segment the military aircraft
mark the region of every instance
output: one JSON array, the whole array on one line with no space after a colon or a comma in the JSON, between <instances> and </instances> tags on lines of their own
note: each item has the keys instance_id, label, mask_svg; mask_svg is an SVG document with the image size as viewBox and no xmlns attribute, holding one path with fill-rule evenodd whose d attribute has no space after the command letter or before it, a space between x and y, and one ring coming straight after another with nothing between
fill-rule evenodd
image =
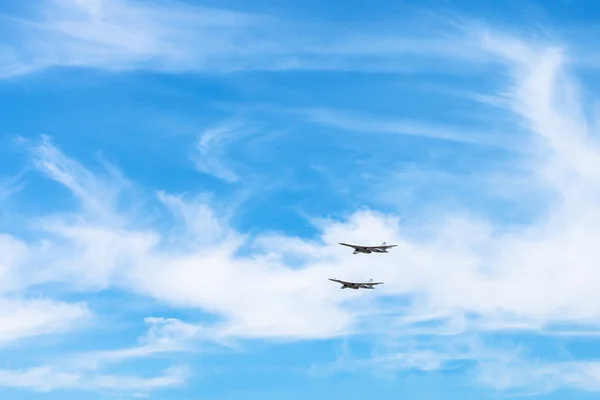
<instances>
[{"instance_id":1,"label":"military aircraft","mask_svg":"<svg viewBox=\"0 0 600 400\"><path fill-rule=\"evenodd\" d=\"M383 282L373 282L373 279L371 279L367 282L365 283L353 282L344 281L336 279L329 278L330 281L336 282L342 284L342 286L340 289L350 288L355 290L360 289L376 289L372 286L383 284Z\"/></svg>"},{"instance_id":2,"label":"military aircraft","mask_svg":"<svg viewBox=\"0 0 600 400\"><path fill-rule=\"evenodd\" d=\"M387 249L398 246L396 245L387 245L385 241L379 246L366 246L350 244L341 242L343 243L338 243L341 245L353 248L355 249L353 254L362 253L370 254L371 253L389 253Z\"/></svg>"}]
</instances>

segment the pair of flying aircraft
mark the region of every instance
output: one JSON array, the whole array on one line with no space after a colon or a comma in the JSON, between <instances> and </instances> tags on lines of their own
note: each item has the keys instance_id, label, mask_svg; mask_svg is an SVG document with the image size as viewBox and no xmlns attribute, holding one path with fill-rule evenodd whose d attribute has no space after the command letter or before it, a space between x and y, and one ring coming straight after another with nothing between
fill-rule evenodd
<instances>
[{"instance_id":1,"label":"pair of flying aircraft","mask_svg":"<svg viewBox=\"0 0 600 400\"><path fill-rule=\"evenodd\" d=\"M363 253L367 254L376 253L389 253L388 250L389 248L396 247L396 245L387 245L385 241L379 246L367 246L357 245L345 243L338 243L341 245L349 247L354 248L353 254ZM351 288L356 290L361 289L375 289L373 286L383 284L383 282L373 282L373 279L371 279L367 282L352 282L329 278L329 280L342 284L341 289Z\"/></svg>"}]
</instances>

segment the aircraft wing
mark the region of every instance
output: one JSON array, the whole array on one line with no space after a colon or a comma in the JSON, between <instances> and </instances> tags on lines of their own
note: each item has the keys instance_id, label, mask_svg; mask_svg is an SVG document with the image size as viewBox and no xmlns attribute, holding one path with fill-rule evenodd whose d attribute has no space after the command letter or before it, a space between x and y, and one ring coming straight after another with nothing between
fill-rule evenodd
<instances>
[{"instance_id":1,"label":"aircraft wing","mask_svg":"<svg viewBox=\"0 0 600 400\"><path fill-rule=\"evenodd\" d=\"M386 249L390 248L397 247L397 245L382 245L378 246L368 246L365 248L370 249Z\"/></svg>"},{"instance_id":2,"label":"aircraft wing","mask_svg":"<svg viewBox=\"0 0 600 400\"><path fill-rule=\"evenodd\" d=\"M371 286L383 284L383 282L362 282L364 283L358 282L352 282L340 280L339 279L327 278L331 281L336 282L341 284L350 285L354 285L359 286L364 285Z\"/></svg>"},{"instance_id":3,"label":"aircraft wing","mask_svg":"<svg viewBox=\"0 0 600 400\"><path fill-rule=\"evenodd\" d=\"M366 250L375 249L386 249L390 248L397 247L397 245L387 245L383 244L378 246L366 246L350 244L341 242L340 245L342 245L356 249L368 249Z\"/></svg>"},{"instance_id":4,"label":"aircraft wing","mask_svg":"<svg viewBox=\"0 0 600 400\"><path fill-rule=\"evenodd\" d=\"M351 282L343 281L338 279L328 278L331 281L336 282L342 284L354 284Z\"/></svg>"}]
</instances>

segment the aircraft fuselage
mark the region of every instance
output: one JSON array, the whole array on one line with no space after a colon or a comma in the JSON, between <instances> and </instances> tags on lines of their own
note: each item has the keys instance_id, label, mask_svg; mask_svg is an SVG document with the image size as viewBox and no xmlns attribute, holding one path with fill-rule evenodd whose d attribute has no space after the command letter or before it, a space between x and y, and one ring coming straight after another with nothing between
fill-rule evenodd
<instances>
[{"instance_id":1,"label":"aircraft fuselage","mask_svg":"<svg viewBox=\"0 0 600 400\"><path fill-rule=\"evenodd\" d=\"M368 254L375 253L390 253L385 249L379 249L375 248L371 249L363 248L355 248L355 250L353 254L362 253Z\"/></svg>"},{"instance_id":2,"label":"aircraft fuselage","mask_svg":"<svg viewBox=\"0 0 600 400\"><path fill-rule=\"evenodd\" d=\"M340 289L350 288L356 290L361 289L359 288L368 289L374 289L374 287L370 285L354 285L344 284Z\"/></svg>"}]
</instances>

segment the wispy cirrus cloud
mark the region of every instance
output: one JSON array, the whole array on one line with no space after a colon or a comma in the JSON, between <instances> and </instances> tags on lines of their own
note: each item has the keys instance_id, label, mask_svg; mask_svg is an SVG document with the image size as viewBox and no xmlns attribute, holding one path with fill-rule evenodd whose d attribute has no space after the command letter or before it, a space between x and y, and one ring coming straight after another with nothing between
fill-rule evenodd
<instances>
[{"instance_id":1,"label":"wispy cirrus cloud","mask_svg":"<svg viewBox=\"0 0 600 400\"><path fill-rule=\"evenodd\" d=\"M214 213L203 203L185 203L184 198L163 193L159 196L171 211L176 212L175 223L188 225L186 229L175 232L179 240L169 241L169 233L163 234L142 228L127 227L132 221L113 208L114 215L103 223L93 220L72 218L69 213L63 216L57 214L37 227L59 239L50 243L44 250L47 262L52 267L34 278L36 282L63 282L83 290L116 285L139 294L151 294L173 305L201 306L225 316L228 321L221 329L232 335L304 335L296 329L307 329L304 334L322 336L341 329L347 317L340 312L336 318L332 318L335 301L328 306L313 307L325 298L336 299L325 284L310 298L306 298L308 308L289 298L289 292L301 292L308 283L295 278L282 266L258 255L248 259L237 259L233 254L248 238L226 227L221 235L197 236L198 230L213 225ZM78 195L78 188L97 187L96 177L80 166L71 172L65 166L76 164L62 163L64 155L48 141L44 140L33 148L45 157L45 162L35 164L49 177L73 192L82 204L82 210L89 210L98 200ZM266 282L274 279L280 283L266 293L259 286L242 284L249 280L262 280ZM307 318L323 322L311 326L297 325ZM283 315L291 312L297 315L282 326ZM248 296L261 304L259 308L247 303ZM304 272L314 276L316 269ZM260 309L258 314L245 312ZM37 146L49 147L41 152ZM78 268L84 262L86 269ZM165 264L170 266L168 270L163 269Z\"/></svg>"},{"instance_id":2,"label":"wispy cirrus cloud","mask_svg":"<svg viewBox=\"0 0 600 400\"><path fill-rule=\"evenodd\" d=\"M514 80L509 98L512 110L521 117L524 125L533 135L531 139L537 151L526 158L526 163L537 168L530 168L532 181L550 188L556 197L546 198L549 210L533 224L507 230L503 227L477 223L470 218L454 221L451 226L438 230L438 244L457 250L468 244L481 249L463 260L461 268L453 264L452 277L432 273L428 285L436 286L427 302L434 301L415 314L458 315L445 312L451 307L476 313L477 319L469 318L451 337L460 337L467 332L488 331L493 332L528 331L540 334L578 336L581 332L568 329L564 332L550 325L559 321L587 329L584 334L588 336L598 327L598 310L591 299L600 282L596 281L589 261L595 258L592 242L585 239L595 235L593 226L597 218L597 158L600 153L589 122L584 116L576 85L565 64L564 49L554 46L531 46L516 38L487 31L482 41L487 49L498 55L511 69ZM477 363L476 375L481 382L497 389L539 394L564 387L597 392L599 381L596 360L558 360L561 356L553 355L548 359L534 361L523 355L509 353L507 347L491 352L486 347L457 352L442 343L449 342L446 334L441 341L426 342L425 348L415 348L410 344L396 357L388 354L363 360L342 360L324 370L365 366L396 370L405 368L442 369L453 361L468 360ZM449 296L450 287L464 288L460 296ZM437 324L426 332L434 337L441 332ZM413 333L409 326L400 328L410 338ZM481 303L476 311L470 302L475 300Z\"/></svg>"},{"instance_id":3,"label":"wispy cirrus cloud","mask_svg":"<svg viewBox=\"0 0 600 400\"><path fill-rule=\"evenodd\" d=\"M92 318L92 312L84 302L76 303L71 303L45 298L30 298L21 294L25 286L22 271L25 265L32 261L32 246L7 234L0 234L0 347L8 346L19 340L52 334L58 334L65 333L84 326Z\"/></svg>"},{"instance_id":4,"label":"wispy cirrus cloud","mask_svg":"<svg viewBox=\"0 0 600 400\"><path fill-rule=\"evenodd\" d=\"M504 344L500 346L487 344L486 341L471 335L449 335L442 338L436 337L437 333L431 330L431 335L420 336L418 340L409 334L392 344L378 345L369 357L357 356L347 347L342 348L334 362L327 364L315 364L310 367L309 373L312 377L320 379L343 372L366 373L381 377L396 377L399 371L414 370L425 372L453 372L460 371L477 379L479 383L493 390L519 395L538 396L547 394L560 389L572 389L593 392L600 390L599 362L595 360L581 360L565 359L557 361L555 355L548 358L526 356L527 349L521 346Z\"/></svg>"},{"instance_id":5,"label":"wispy cirrus cloud","mask_svg":"<svg viewBox=\"0 0 600 400\"><path fill-rule=\"evenodd\" d=\"M111 70L126 70L145 69L165 71L217 71L302 69L400 71L410 66L409 57L438 57L464 59L481 57L483 53L474 53L475 47L464 42L460 44L446 32L424 38L412 28L401 34L357 34L338 28L328 27L329 36L321 36L317 25L313 27L314 34L295 35L289 25L303 25L304 21L295 21L257 13L202 7L180 2L173 2L168 5L156 2L100 0L89 3L72 0L51 0L17 18L3 18L10 33L4 40L0 54L0 77L18 76L54 66L103 68Z\"/></svg>"},{"instance_id":6,"label":"wispy cirrus cloud","mask_svg":"<svg viewBox=\"0 0 600 400\"><path fill-rule=\"evenodd\" d=\"M0 386L6 388L29 389L39 392L47 392L57 390L107 391L122 392L146 393L153 390L166 387L179 386L185 381L186 373L185 369L174 368L167 370L161 375L153 377L142 377L122 375L96 374L63 371L53 366L43 366L22 370L0 370Z\"/></svg>"},{"instance_id":7,"label":"wispy cirrus cloud","mask_svg":"<svg viewBox=\"0 0 600 400\"><path fill-rule=\"evenodd\" d=\"M37 226L45 247L26 246L29 260L46 260L41 274L35 262L21 261L19 271L11 270L17 282L37 283L62 282L68 290L93 290L111 288L150 297L174 307L190 307L212 314L218 321L211 326L217 337L240 339L260 338L295 339L334 338L364 332L373 321L378 322L378 333L387 332L391 336L407 335L406 329L441 319L451 321L453 326L432 329L432 333L459 336L516 329L537 332L556 322L592 326L600 321L600 307L595 300L600 285L595 266L598 230L598 150L595 140L588 135L589 125L581 116L573 78L566 69L562 52L551 46L535 46L517 38L488 32L480 36L481 51L508 67L512 81L506 104L522 120L536 151L523 153L520 161L529 167L530 179L549 189L548 212L530 224L513 227L449 209L431 219L421 230L407 232L399 217L368 211L356 212L343 222L328 220L312 221L320 230L312 240L271 234L248 237L215 214L210 202L162 192L159 198L177 233L138 222L115 206L128 185L112 184L62 153L47 137L32 148L38 170L68 190L81 204L80 214L57 214ZM62 65L75 54L84 56L80 65L134 68L157 56L169 68L193 65L196 61L157 50L165 38L186 42L176 31L159 29L149 41L146 32L155 20L156 5L143 6L141 14L126 14L134 34L123 44L112 37L98 36L101 30L122 35L121 3L101 3L65 20L52 13L44 21L70 45L72 40L96 44L88 51L76 46L74 52L38 65ZM480 364L484 371L505 371L499 388L522 386L562 374L559 384L597 389L596 364L555 362L548 368L531 369L526 382L519 373L522 364L483 347L463 352L448 351L437 343L404 348L395 355L375 357L387 367L437 369L449 361L467 359ZM60 372L53 368L5 374L5 381L20 382L56 376L66 383L56 386L40 383L37 387L107 388L107 378ZM324 121L355 129L413 132L427 136L480 143L486 140L439 128L394 124L374 127L368 122L329 116ZM386 281L376 294L397 300L384 320L379 314L384 299L360 292L340 294L325 278L367 279L366 273ZM365 271L364 258L352 257L337 245L340 240L371 243L376 238L398 244L393 253ZM168 340L132 349L93 354L100 361L124 359L181 348ZM204 164L205 170L230 180L237 176L223 165ZM214 19L225 26L247 22L243 17L217 14ZM211 131L200 144L207 154L215 148L217 134ZM183 325L180 334L189 339L196 334L196 327ZM123 387L137 389L147 382L126 380ZM83 20L94 22L81 37L77 36ZM187 21L198 22L198 9L190 9ZM287 262L287 255L304 260L301 267ZM238 255L239 249L248 244L255 245L249 253ZM169 26L172 14L165 13L161 23ZM177 376L167 375L166 383L179 382ZM490 375L483 373L479 379L488 384ZM26 243L14 237L7 237L11 243ZM107 48L108 57L95 51ZM584 375L583 382L572 377ZM413 332L414 342L421 339ZM136 56L122 57L121 52Z\"/></svg>"},{"instance_id":8,"label":"wispy cirrus cloud","mask_svg":"<svg viewBox=\"0 0 600 400\"><path fill-rule=\"evenodd\" d=\"M116 169L110 167L106 169L107 175L104 179L95 176L77 162L65 156L50 145L48 136L43 135L39 143L30 147L33 160L33 166L46 175L64 186L79 200L81 205L85 207L83 211L89 218L93 217L100 219L110 218L111 210L119 206L119 192L127 185L127 181L122 177Z\"/></svg>"},{"instance_id":9,"label":"wispy cirrus cloud","mask_svg":"<svg viewBox=\"0 0 600 400\"><path fill-rule=\"evenodd\" d=\"M238 120L227 123L204 130L199 138L197 146L198 154L193 155L193 159L197 169L201 172L212 175L228 183L236 183L240 178L231 168L226 165L227 161L223 159L227 145L240 139L240 136L246 136L246 132L243 128L243 124Z\"/></svg>"},{"instance_id":10,"label":"wispy cirrus cloud","mask_svg":"<svg viewBox=\"0 0 600 400\"><path fill-rule=\"evenodd\" d=\"M155 355L167 353L178 353L186 351L192 351L195 345L200 342L211 340L211 332L203 326L191 324L177 319L166 318L146 317L145 322L148 327L146 334L139 338L137 346L113 350L93 351L72 356L65 364L82 369L97 369L108 364L113 364L140 358L149 358Z\"/></svg>"},{"instance_id":11,"label":"wispy cirrus cloud","mask_svg":"<svg viewBox=\"0 0 600 400\"><path fill-rule=\"evenodd\" d=\"M92 315L86 304L73 304L45 299L39 300L4 298L0 297L0 347L9 345L19 340L45 335L66 333L77 328L82 328Z\"/></svg>"},{"instance_id":12,"label":"wispy cirrus cloud","mask_svg":"<svg viewBox=\"0 0 600 400\"><path fill-rule=\"evenodd\" d=\"M517 151L523 146L519 146L519 138L506 134L496 134L489 131L473 132L472 130L458 127L446 126L407 120L391 120L374 116L362 116L356 113L350 113L324 109L320 110L305 110L300 112L313 122L350 131L376 134L377 133L415 136L469 144L489 146L508 150Z\"/></svg>"},{"instance_id":13,"label":"wispy cirrus cloud","mask_svg":"<svg viewBox=\"0 0 600 400\"><path fill-rule=\"evenodd\" d=\"M588 297L568 297L573 268L580 279L585 275L590 291L594 286L587 261L574 252L570 261L552 251L573 234L593 228L578 217L574 226L565 225L563 204L557 204L551 219L558 218L560 230L540 231L536 224L521 231L504 231L484 220L448 214L429 227L429 234L415 240L398 229L398 219L369 212L357 213L347 222L320 221L322 233L318 243L296 239L294 246L286 245L288 238L265 237L257 241L256 253L242 257L235 256L235 250L248 239L232 230L230 235L218 236L199 244L199 250L179 249L176 245L160 250L154 247L162 235L110 226L89 225L84 221L64 220L59 225L69 229L55 232L74 232L65 239L77 238L85 248L98 249L96 235L82 235L83 232L119 232L120 244L136 236L156 238L145 246L106 246L87 270L73 271L68 275L70 282L86 282L97 268L112 270L115 260L131 253L127 267L119 271L119 280L113 275L106 275L105 285L112 285L156 298L173 305L197 307L218 314L224 321L215 326L220 335L245 338L262 337L306 338L335 336L351 333L362 327L355 323L373 313L377 304L357 293L346 299L340 297L323 278L343 273L347 279L364 279L364 266L359 258L348 259L346 252L334 245L341 239L366 243L376 236L398 244L393 257L383 259L368 272L385 277L386 285L379 291L388 296L411 296L415 302L395 311L424 322L433 314L437 318L456 318L476 314L479 320L496 321L487 327L498 330L508 327L537 330L552 322L580 320L589 322L597 318ZM39 168L58 172L47 175L68 188L95 187L93 174L68 172L63 166L71 164L55 162L65 157L48 140L39 144L50 148L38 154L49 155L45 163L38 163ZM185 207L179 215L190 227L213 226L209 221L214 218L206 204L185 204L184 199L171 195L170 202ZM411 363L401 365L437 367L436 352L429 349L416 355ZM289 268L282 257L291 252L309 260L303 268ZM472 329L470 323L458 327L457 335ZM57 257L81 258L73 253L56 253ZM553 265L554 276L544 274L548 264ZM542 158L535 162L553 162L554 158ZM479 361L475 354L459 355ZM89 200L87 196L78 196L83 203ZM310 287L311 296L301 296ZM568 202L579 201L580 197L572 197ZM196 236L194 229L183 231ZM398 259L405 268L398 270ZM561 185L552 187L556 190L564 190ZM566 308L571 311L567 314L560 311Z\"/></svg>"},{"instance_id":14,"label":"wispy cirrus cloud","mask_svg":"<svg viewBox=\"0 0 600 400\"><path fill-rule=\"evenodd\" d=\"M27 389L39 392L46 392L58 390L101 391L146 394L158 389L183 385L190 376L189 369L181 365L165 369L155 376L147 376L116 374L103 372L109 367L141 359L148 360L160 355L169 354L180 354L196 350L199 343L216 339L207 328L174 319L147 317L145 321L149 330L139 338L136 346L111 350L91 351L70 355L62 355L51 362L36 367L17 369L0 369L0 387Z\"/></svg>"},{"instance_id":15,"label":"wispy cirrus cloud","mask_svg":"<svg viewBox=\"0 0 600 400\"><path fill-rule=\"evenodd\" d=\"M549 393L559 389L574 389L589 392L600 392L600 361L581 361L547 362L519 360L515 360L507 363L490 362L483 363L477 372L477 377L484 383L495 389L530 395L540 395Z\"/></svg>"},{"instance_id":16,"label":"wispy cirrus cloud","mask_svg":"<svg viewBox=\"0 0 600 400\"><path fill-rule=\"evenodd\" d=\"M12 196L17 193L25 187L25 183L22 181L23 173L18 174L5 179L0 179L0 201L4 201Z\"/></svg>"}]
</instances>

